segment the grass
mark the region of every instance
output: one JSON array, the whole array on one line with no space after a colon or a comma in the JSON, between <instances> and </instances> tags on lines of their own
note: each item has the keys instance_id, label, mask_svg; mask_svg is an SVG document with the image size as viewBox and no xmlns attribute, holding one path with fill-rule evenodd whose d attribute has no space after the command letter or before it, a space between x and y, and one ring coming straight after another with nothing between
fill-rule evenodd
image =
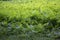
<instances>
[{"instance_id":1,"label":"grass","mask_svg":"<svg viewBox=\"0 0 60 40\"><path fill-rule=\"evenodd\" d=\"M51 40L49 39L54 40L59 37L60 37L60 36L56 34L59 34L59 32L60 32L58 28L59 28L60 24L60 15L59 17L60 13L60 1L59 3L60 0L20 0L22 1L16 0L18 1L12 0L14 1L0 1L0 34L1 38L0 39L3 40ZM58 32L58 33L56 31L54 30L58 30Z\"/></svg>"}]
</instances>

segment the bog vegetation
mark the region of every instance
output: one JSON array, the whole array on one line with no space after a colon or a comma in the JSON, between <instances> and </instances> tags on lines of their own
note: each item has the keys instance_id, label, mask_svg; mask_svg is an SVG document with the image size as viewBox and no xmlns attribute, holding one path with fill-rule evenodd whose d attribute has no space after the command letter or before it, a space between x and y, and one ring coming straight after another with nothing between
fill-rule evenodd
<instances>
[{"instance_id":1,"label":"bog vegetation","mask_svg":"<svg viewBox=\"0 0 60 40\"><path fill-rule=\"evenodd\" d=\"M0 40L52 40L59 39L60 35L60 0L9 0L11 1L7 0L0 0Z\"/></svg>"}]
</instances>

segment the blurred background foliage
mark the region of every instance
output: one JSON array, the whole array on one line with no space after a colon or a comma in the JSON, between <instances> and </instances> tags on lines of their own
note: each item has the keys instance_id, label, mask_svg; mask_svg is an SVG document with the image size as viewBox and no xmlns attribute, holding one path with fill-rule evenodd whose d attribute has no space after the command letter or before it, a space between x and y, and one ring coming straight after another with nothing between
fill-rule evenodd
<instances>
[{"instance_id":1,"label":"blurred background foliage","mask_svg":"<svg viewBox=\"0 0 60 40\"><path fill-rule=\"evenodd\" d=\"M60 0L9 0L11 1L7 0L0 0L0 40L56 40L60 39Z\"/></svg>"}]
</instances>

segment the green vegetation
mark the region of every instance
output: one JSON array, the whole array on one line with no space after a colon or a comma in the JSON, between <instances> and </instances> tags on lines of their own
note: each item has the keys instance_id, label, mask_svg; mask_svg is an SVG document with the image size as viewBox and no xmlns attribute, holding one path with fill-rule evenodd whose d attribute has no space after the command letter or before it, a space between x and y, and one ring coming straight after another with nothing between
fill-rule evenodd
<instances>
[{"instance_id":1,"label":"green vegetation","mask_svg":"<svg viewBox=\"0 0 60 40\"><path fill-rule=\"evenodd\" d=\"M60 0L19 0L15 1L17 0L14 0L10 1L6 2L8 1L3 2L5 1L0 1L0 40L52 40L59 39L60 35Z\"/></svg>"}]
</instances>

